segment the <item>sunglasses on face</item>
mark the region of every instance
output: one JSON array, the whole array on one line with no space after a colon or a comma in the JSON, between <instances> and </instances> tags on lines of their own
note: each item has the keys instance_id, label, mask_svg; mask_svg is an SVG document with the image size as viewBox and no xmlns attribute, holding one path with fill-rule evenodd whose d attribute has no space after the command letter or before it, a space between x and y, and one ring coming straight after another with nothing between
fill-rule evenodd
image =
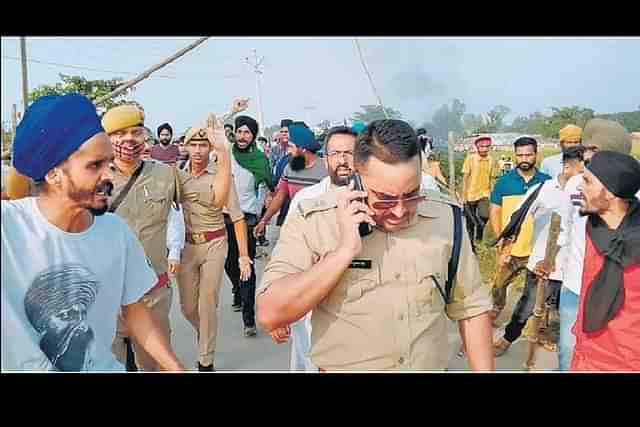
<instances>
[{"instance_id":1,"label":"sunglasses on face","mask_svg":"<svg viewBox=\"0 0 640 427\"><path fill-rule=\"evenodd\" d=\"M369 190L375 195L378 200L371 202L371 208L378 210L389 210L395 208L401 201L407 209L413 209L421 202L425 200L425 196L421 195L419 190L415 190L403 197L398 199L386 194L377 192L373 190Z\"/></svg>"}]
</instances>

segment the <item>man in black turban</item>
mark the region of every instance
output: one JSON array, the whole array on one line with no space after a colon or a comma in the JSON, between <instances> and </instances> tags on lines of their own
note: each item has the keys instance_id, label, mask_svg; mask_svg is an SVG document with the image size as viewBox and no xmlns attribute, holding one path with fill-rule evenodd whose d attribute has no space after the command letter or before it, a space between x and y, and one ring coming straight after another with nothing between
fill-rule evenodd
<instances>
[{"instance_id":1,"label":"man in black turban","mask_svg":"<svg viewBox=\"0 0 640 427\"><path fill-rule=\"evenodd\" d=\"M629 155L611 151L597 151L585 169L581 191L586 202L580 213L587 215L586 227L579 230L585 237L574 235L572 239L582 239L586 241L578 317L573 330L576 336L576 342L571 370L596 370L635 371L640 370L640 334L636 328L640 297L638 286L640 282L640 202L637 197L640 189L640 162Z\"/></svg>"}]
</instances>

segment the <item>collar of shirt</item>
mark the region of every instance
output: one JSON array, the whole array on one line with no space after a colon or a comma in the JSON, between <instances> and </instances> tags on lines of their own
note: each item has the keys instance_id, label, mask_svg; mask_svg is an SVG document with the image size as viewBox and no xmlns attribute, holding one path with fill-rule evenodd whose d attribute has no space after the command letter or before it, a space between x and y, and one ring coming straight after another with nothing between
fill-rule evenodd
<instances>
[{"instance_id":1,"label":"collar of shirt","mask_svg":"<svg viewBox=\"0 0 640 427\"><path fill-rule=\"evenodd\" d=\"M185 170L190 178L198 178L204 174L204 173L215 174L215 167L214 167L212 162L209 162L200 175L196 176L192 175L191 170L191 164L189 163L185 166Z\"/></svg>"}]
</instances>

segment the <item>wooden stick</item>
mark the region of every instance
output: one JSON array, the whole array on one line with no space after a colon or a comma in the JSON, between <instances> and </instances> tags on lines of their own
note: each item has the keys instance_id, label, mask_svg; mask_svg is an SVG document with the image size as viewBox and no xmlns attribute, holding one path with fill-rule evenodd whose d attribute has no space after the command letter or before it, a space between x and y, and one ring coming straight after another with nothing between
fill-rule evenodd
<instances>
[{"instance_id":1,"label":"wooden stick","mask_svg":"<svg viewBox=\"0 0 640 427\"><path fill-rule=\"evenodd\" d=\"M143 80L149 77L152 73L174 61L185 54L204 42L211 37L202 37L195 42L179 51L169 58L145 71L138 76L120 86L110 93L96 100L94 103L98 105L114 97L119 95L131 87Z\"/></svg>"}]
</instances>

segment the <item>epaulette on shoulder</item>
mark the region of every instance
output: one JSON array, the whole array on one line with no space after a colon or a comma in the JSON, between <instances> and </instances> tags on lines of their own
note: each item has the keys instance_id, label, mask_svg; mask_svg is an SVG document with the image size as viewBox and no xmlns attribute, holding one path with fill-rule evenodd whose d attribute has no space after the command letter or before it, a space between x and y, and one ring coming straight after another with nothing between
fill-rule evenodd
<instances>
[{"instance_id":1,"label":"epaulette on shoulder","mask_svg":"<svg viewBox=\"0 0 640 427\"><path fill-rule=\"evenodd\" d=\"M448 195L444 193L432 190L426 190L422 192L426 197L426 201L431 201L439 203L452 205L462 207L459 201Z\"/></svg>"},{"instance_id":2,"label":"epaulette on shoulder","mask_svg":"<svg viewBox=\"0 0 640 427\"><path fill-rule=\"evenodd\" d=\"M305 218L315 212L320 212L329 210L337 207L337 202L334 194L330 193L327 193L319 197L303 200L299 202L298 206L298 210L301 215Z\"/></svg>"},{"instance_id":3,"label":"epaulette on shoulder","mask_svg":"<svg viewBox=\"0 0 640 427\"><path fill-rule=\"evenodd\" d=\"M438 217L447 210L451 210L450 206L456 206L462 208L459 202L447 195L433 190L425 190L421 193L426 197L424 201L419 204L417 212L419 216L433 218Z\"/></svg>"}]
</instances>

